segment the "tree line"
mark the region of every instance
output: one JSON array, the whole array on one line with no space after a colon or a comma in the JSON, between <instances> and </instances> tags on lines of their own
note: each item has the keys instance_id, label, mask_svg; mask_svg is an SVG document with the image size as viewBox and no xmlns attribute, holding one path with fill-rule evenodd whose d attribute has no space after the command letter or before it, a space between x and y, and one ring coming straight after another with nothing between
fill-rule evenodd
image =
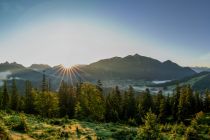
<instances>
[{"instance_id":1,"label":"tree line","mask_svg":"<svg viewBox=\"0 0 210 140\"><path fill-rule=\"evenodd\" d=\"M184 122L186 119L191 118L195 114L201 111L206 112L210 112L210 93L208 90L203 94L192 90L192 89L189 85L177 86L176 87L171 95L164 95L161 90L156 94L151 94L149 88L142 92L136 92L131 85L126 91L120 90L118 86L114 87L111 91L107 93L103 90L102 84L99 80L96 85L88 83L79 83L74 86L72 86L62 80L58 93L51 91L47 85L45 75L43 75L42 86L41 90L34 89L30 81L25 82L25 94L19 94L15 79L12 80L12 85L9 90L7 85L7 81L5 80L1 90L0 99L0 109L7 110L13 110L19 112L24 112L29 114L33 114L51 118L56 117L64 117L97 121L110 122L124 122L133 125L137 125L143 123L144 117L147 112L152 111L157 117L158 121L162 123L169 122Z\"/></svg>"}]
</instances>

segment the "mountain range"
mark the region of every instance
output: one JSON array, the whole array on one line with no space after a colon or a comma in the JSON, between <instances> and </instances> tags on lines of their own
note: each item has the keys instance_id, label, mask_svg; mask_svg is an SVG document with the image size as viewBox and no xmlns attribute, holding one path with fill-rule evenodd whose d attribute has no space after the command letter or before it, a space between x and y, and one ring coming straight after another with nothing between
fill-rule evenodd
<instances>
[{"instance_id":1,"label":"mountain range","mask_svg":"<svg viewBox=\"0 0 210 140\"><path fill-rule=\"evenodd\" d=\"M162 62L152 58L143 56L136 54L134 55L129 55L125 57L121 58L122 57L115 57L108 59L104 59L94 63L92 63L82 68L86 73L88 73L91 78L98 79L106 80L109 79L115 79L119 80L124 79L133 79L154 80L169 80L178 79L195 74L195 71L194 71L188 67L182 67L175 63L169 60Z\"/></svg>"},{"instance_id":2,"label":"mountain range","mask_svg":"<svg viewBox=\"0 0 210 140\"><path fill-rule=\"evenodd\" d=\"M129 55L125 57L115 57L107 59L100 60L96 62L86 65L77 66L76 73L74 76L73 83L77 80L82 77L87 81L92 82L98 80L143 80L147 81L158 80L176 80L196 74L197 73L188 67L183 67L169 60L162 62L158 60L148 57L136 54L134 55ZM41 87L40 83L42 79L42 71L44 70L47 77L50 81L54 90L58 89L59 84L62 78L61 75L56 74L60 65L52 67L46 64L33 64L29 67L25 67L22 65L15 62L11 63L6 62L0 64L0 74L7 74L6 77L11 79L15 77L18 81L22 81L28 80L32 81L33 85L36 87Z\"/></svg>"}]
</instances>

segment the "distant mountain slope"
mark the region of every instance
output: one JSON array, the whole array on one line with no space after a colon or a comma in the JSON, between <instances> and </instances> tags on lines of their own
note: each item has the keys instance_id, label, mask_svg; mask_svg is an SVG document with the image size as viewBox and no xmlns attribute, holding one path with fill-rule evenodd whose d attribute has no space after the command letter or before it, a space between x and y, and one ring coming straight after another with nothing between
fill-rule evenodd
<instances>
[{"instance_id":1,"label":"distant mountain slope","mask_svg":"<svg viewBox=\"0 0 210 140\"><path fill-rule=\"evenodd\" d=\"M108 59L104 59L94 63L87 65L78 65L75 69L71 70L71 75L63 75L64 72L67 72L65 68L60 65L52 67L42 64L34 64L27 68L19 64L15 63L8 63L8 62L0 64L0 77L2 81L6 77L10 79L12 78L16 78L19 85L21 84L24 88L24 80L30 80L35 88L41 88L41 84L43 72L41 71L45 70L46 77L50 80L51 86L53 90L57 90L59 86L61 79L71 82L71 84L75 83L79 81L87 81L94 82L97 80L110 80L119 81L138 80L136 81L143 80L149 81L156 80L172 80L194 75L196 73L188 67L182 67L173 62L169 60L164 62L161 62L155 59L149 57L141 56L137 54L133 55L130 55L123 58L119 57L115 57Z\"/></svg>"},{"instance_id":2,"label":"distant mountain slope","mask_svg":"<svg viewBox=\"0 0 210 140\"><path fill-rule=\"evenodd\" d=\"M198 73L206 71L210 72L210 68L206 67L191 67L191 69Z\"/></svg>"},{"instance_id":3,"label":"distant mountain slope","mask_svg":"<svg viewBox=\"0 0 210 140\"><path fill-rule=\"evenodd\" d=\"M134 56L130 55L123 58L119 57L115 57L108 59L101 60L97 62L91 64L84 67L83 68L84 71L89 74L89 76L95 79L134 79L155 80L167 80L178 79L195 74L195 72L189 68L187 67L182 67L174 63L169 60L164 62L163 63L155 59L135 54Z\"/></svg>"},{"instance_id":4,"label":"distant mountain slope","mask_svg":"<svg viewBox=\"0 0 210 140\"><path fill-rule=\"evenodd\" d=\"M11 63L7 62L3 63L0 63L0 72L7 71L11 71L23 69L26 67L22 66L24 65L18 64L15 62Z\"/></svg>"},{"instance_id":5,"label":"distant mountain slope","mask_svg":"<svg viewBox=\"0 0 210 140\"><path fill-rule=\"evenodd\" d=\"M178 80L171 81L166 83L161 84L151 85L149 86L156 87L175 87L177 84L182 85L186 84L190 84L194 90L201 91L203 91L207 89L210 89L210 72L200 72L202 73L198 73L192 76L186 77L182 79Z\"/></svg>"},{"instance_id":6,"label":"distant mountain slope","mask_svg":"<svg viewBox=\"0 0 210 140\"><path fill-rule=\"evenodd\" d=\"M49 65L45 64L33 64L28 68L39 71L43 71L43 70L51 68Z\"/></svg>"}]
</instances>

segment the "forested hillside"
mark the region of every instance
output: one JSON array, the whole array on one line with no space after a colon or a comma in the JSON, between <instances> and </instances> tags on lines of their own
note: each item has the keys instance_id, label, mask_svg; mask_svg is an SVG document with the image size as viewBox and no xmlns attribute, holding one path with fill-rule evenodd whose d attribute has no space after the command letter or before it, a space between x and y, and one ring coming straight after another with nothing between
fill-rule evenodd
<instances>
[{"instance_id":1,"label":"forested hillside","mask_svg":"<svg viewBox=\"0 0 210 140\"><path fill-rule=\"evenodd\" d=\"M207 90L204 95L194 91L189 85L176 86L172 95L163 95L161 91L155 95L150 93L149 89L143 92L135 92L131 85L126 91L120 90L116 85L111 92L107 93L103 90L103 86L100 81L95 85L88 83L79 83L75 86L72 86L66 82L62 81L58 92L52 92L47 84L45 75L43 75L42 82L42 90L38 90L33 88L30 81L25 81L25 92L21 95L17 88L15 79L13 79L11 88L8 88L6 80L1 90L0 106L1 108L1 126L0 133L4 137L10 137L9 131L13 130L19 134L21 132L35 139L41 139L50 138L49 133L51 133L55 139L77 137L72 133L71 129L76 129L76 133L80 133L80 136L84 135L90 138L94 138L104 139L108 138L119 139L126 139L126 137L130 139L154 139L163 138L167 139L171 138L178 139L182 138L191 139L209 139L210 130L209 126L208 113L210 113L210 92ZM111 127L106 127L104 131L110 133L106 135L102 135L103 131L97 130L86 130L92 128L90 125L96 125L92 122L105 123L119 123L124 125L129 129L122 129L122 126L115 125ZM29 126L37 121L42 127L42 133L33 134L33 130L38 131L40 126ZM71 118L83 121L83 122L72 122ZM107 124L103 124L97 129L102 129ZM94 131L94 137L85 135L90 133L93 134ZM30 115L17 114L19 112L23 112ZM91 122L94 124L83 123L85 121ZM46 133L47 125L50 130ZM63 125L63 127L56 127L56 125ZM45 120L49 117L49 121ZM70 128L76 126L76 128ZM69 127L69 131L66 127ZM81 127L77 125L82 125ZM87 127L84 131L83 129Z\"/></svg>"}]
</instances>

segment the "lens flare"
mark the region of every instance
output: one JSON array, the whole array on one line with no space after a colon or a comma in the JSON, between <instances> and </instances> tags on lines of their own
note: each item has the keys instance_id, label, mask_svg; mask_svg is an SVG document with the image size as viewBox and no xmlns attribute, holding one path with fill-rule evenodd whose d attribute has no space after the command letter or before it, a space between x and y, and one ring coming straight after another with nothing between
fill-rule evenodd
<instances>
[{"instance_id":1,"label":"lens flare","mask_svg":"<svg viewBox=\"0 0 210 140\"><path fill-rule=\"evenodd\" d=\"M86 80L82 75L82 73L86 73L84 71L79 68L79 65L75 65L73 66L67 67L61 64L62 65L58 65L55 69L56 69L54 74L53 75L59 76L61 78L59 86L60 86L62 81L64 81L73 86L74 84L79 82L86 81Z\"/></svg>"}]
</instances>

